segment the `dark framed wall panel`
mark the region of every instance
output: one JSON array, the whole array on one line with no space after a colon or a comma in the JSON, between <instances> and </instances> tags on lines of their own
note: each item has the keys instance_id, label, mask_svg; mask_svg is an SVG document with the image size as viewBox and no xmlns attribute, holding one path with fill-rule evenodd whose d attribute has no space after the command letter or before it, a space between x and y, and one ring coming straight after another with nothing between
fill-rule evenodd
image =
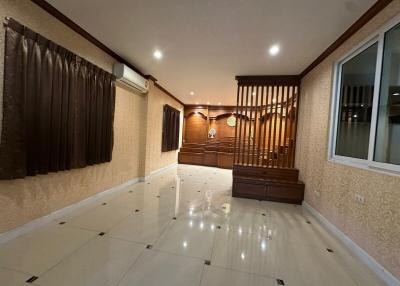
<instances>
[{"instance_id":1,"label":"dark framed wall panel","mask_svg":"<svg viewBox=\"0 0 400 286\"><path fill-rule=\"evenodd\" d=\"M162 152L166 152L176 150L179 148L179 143L180 121L180 112L174 108L166 104L163 109L163 119L162 142Z\"/></svg>"}]
</instances>

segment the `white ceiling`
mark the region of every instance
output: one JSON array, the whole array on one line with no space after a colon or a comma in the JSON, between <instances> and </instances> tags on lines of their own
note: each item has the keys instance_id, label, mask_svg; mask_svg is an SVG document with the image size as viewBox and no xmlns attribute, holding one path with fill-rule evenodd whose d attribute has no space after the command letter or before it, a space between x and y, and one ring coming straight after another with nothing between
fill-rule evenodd
<instances>
[{"instance_id":1,"label":"white ceiling","mask_svg":"<svg viewBox=\"0 0 400 286\"><path fill-rule=\"evenodd\" d=\"M157 78L160 84L185 103L204 103L234 105L236 100L236 88L235 75L266 75L299 74L369 8L374 4L375 0L116 0L46 0L103 43L144 72ZM282 48L278 56L272 58L268 53L268 47L277 42ZM159 62L151 56L156 48L163 52L163 58ZM194 96L189 95L191 91L195 92Z\"/></svg>"}]
</instances>

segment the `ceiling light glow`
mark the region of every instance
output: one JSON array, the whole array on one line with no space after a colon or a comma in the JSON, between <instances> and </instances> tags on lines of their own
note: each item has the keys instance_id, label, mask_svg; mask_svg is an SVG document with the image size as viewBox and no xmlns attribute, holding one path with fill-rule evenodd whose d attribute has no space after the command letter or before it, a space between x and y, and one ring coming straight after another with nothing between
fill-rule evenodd
<instances>
[{"instance_id":1,"label":"ceiling light glow","mask_svg":"<svg viewBox=\"0 0 400 286\"><path fill-rule=\"evenodd\" d=\"M280 49L279 45L275 44L276 45L272 45L269 50L269 54L272 56L273 56L277 55L280 51Z\"/></svg>"},{"instance_id":2,"label":"ceiling light glow","mask_svg":"<svg viewBox=\"0 0 400 286\"><path fill-rule=\"evenodd\" d=\"M162 59L163 55L161 51L159 50L155 50L153 54L153 57L158 60Z\"/></svg>"},{"instance_id":3,"label":"ceiling light glow","mask_svg":"<svg viewBox=\"0 0 400 286\"><path fill-rule=\"evenodd\" d=\"M190 94L192 96L195 94L194 91L191 91Z\"/></svg>"}]
</instances>

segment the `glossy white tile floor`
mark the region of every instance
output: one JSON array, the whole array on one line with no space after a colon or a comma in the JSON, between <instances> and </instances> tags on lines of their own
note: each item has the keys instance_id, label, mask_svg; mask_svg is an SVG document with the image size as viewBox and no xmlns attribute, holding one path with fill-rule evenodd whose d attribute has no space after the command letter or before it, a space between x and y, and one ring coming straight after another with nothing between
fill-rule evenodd
<instances>
[{"instance_id":1,"label":"glossy white tile floor","mask_svg":"<svg viewBox=\"0 0 400 286\"><path fill-rule=\"evenodd\" d=\"M285 285L307 286L352 285L362 286L385 285L376 276L299 206L234 198L231 197L231 171L205 167L181 165L154 177L148 182L134 185L29 233L0 245L0 285L29 285L25 281L34 276L39 277L31 285L44 286L138 286L157 285L170 286L189 285L216 286L233 285L238 286L279 285L277 279L281 279ZM328 253L327 248L334 250Z\"/></svg>"}]
</instances>

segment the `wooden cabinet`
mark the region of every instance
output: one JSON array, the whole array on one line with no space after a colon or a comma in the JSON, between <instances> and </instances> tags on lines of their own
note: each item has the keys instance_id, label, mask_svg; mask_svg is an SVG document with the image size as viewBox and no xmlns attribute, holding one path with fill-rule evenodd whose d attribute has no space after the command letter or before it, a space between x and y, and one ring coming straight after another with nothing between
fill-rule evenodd
<instances>
[{"instance_id":1,"label":"wooden cabinet","mask_svg":"<svg viewBox=\"0 0 400 286\"><path fill-rule=\"evenodd\" d=\"M234 183L234 192L236 197L241 197L255 199L263 199L266 197L266 193L267 187L263 182L259 183L249 180L240 180L235 182Z\"/></svg>"},{"instance_id":2,"label":"wooden cabinet","mask_svg":"<svg viewBox=\"0 0 400 286\"><path fill-rule=\"evenodd\" d=\"M300 181L298 181L298 170L286 168L273 168L257 167L238 165L234 165L233 170L233 189L232 193L234 197L238 197L245 198L265 200L287 203L301 204L304 198L304 184Z\"/></svg>"}]
</instances>

